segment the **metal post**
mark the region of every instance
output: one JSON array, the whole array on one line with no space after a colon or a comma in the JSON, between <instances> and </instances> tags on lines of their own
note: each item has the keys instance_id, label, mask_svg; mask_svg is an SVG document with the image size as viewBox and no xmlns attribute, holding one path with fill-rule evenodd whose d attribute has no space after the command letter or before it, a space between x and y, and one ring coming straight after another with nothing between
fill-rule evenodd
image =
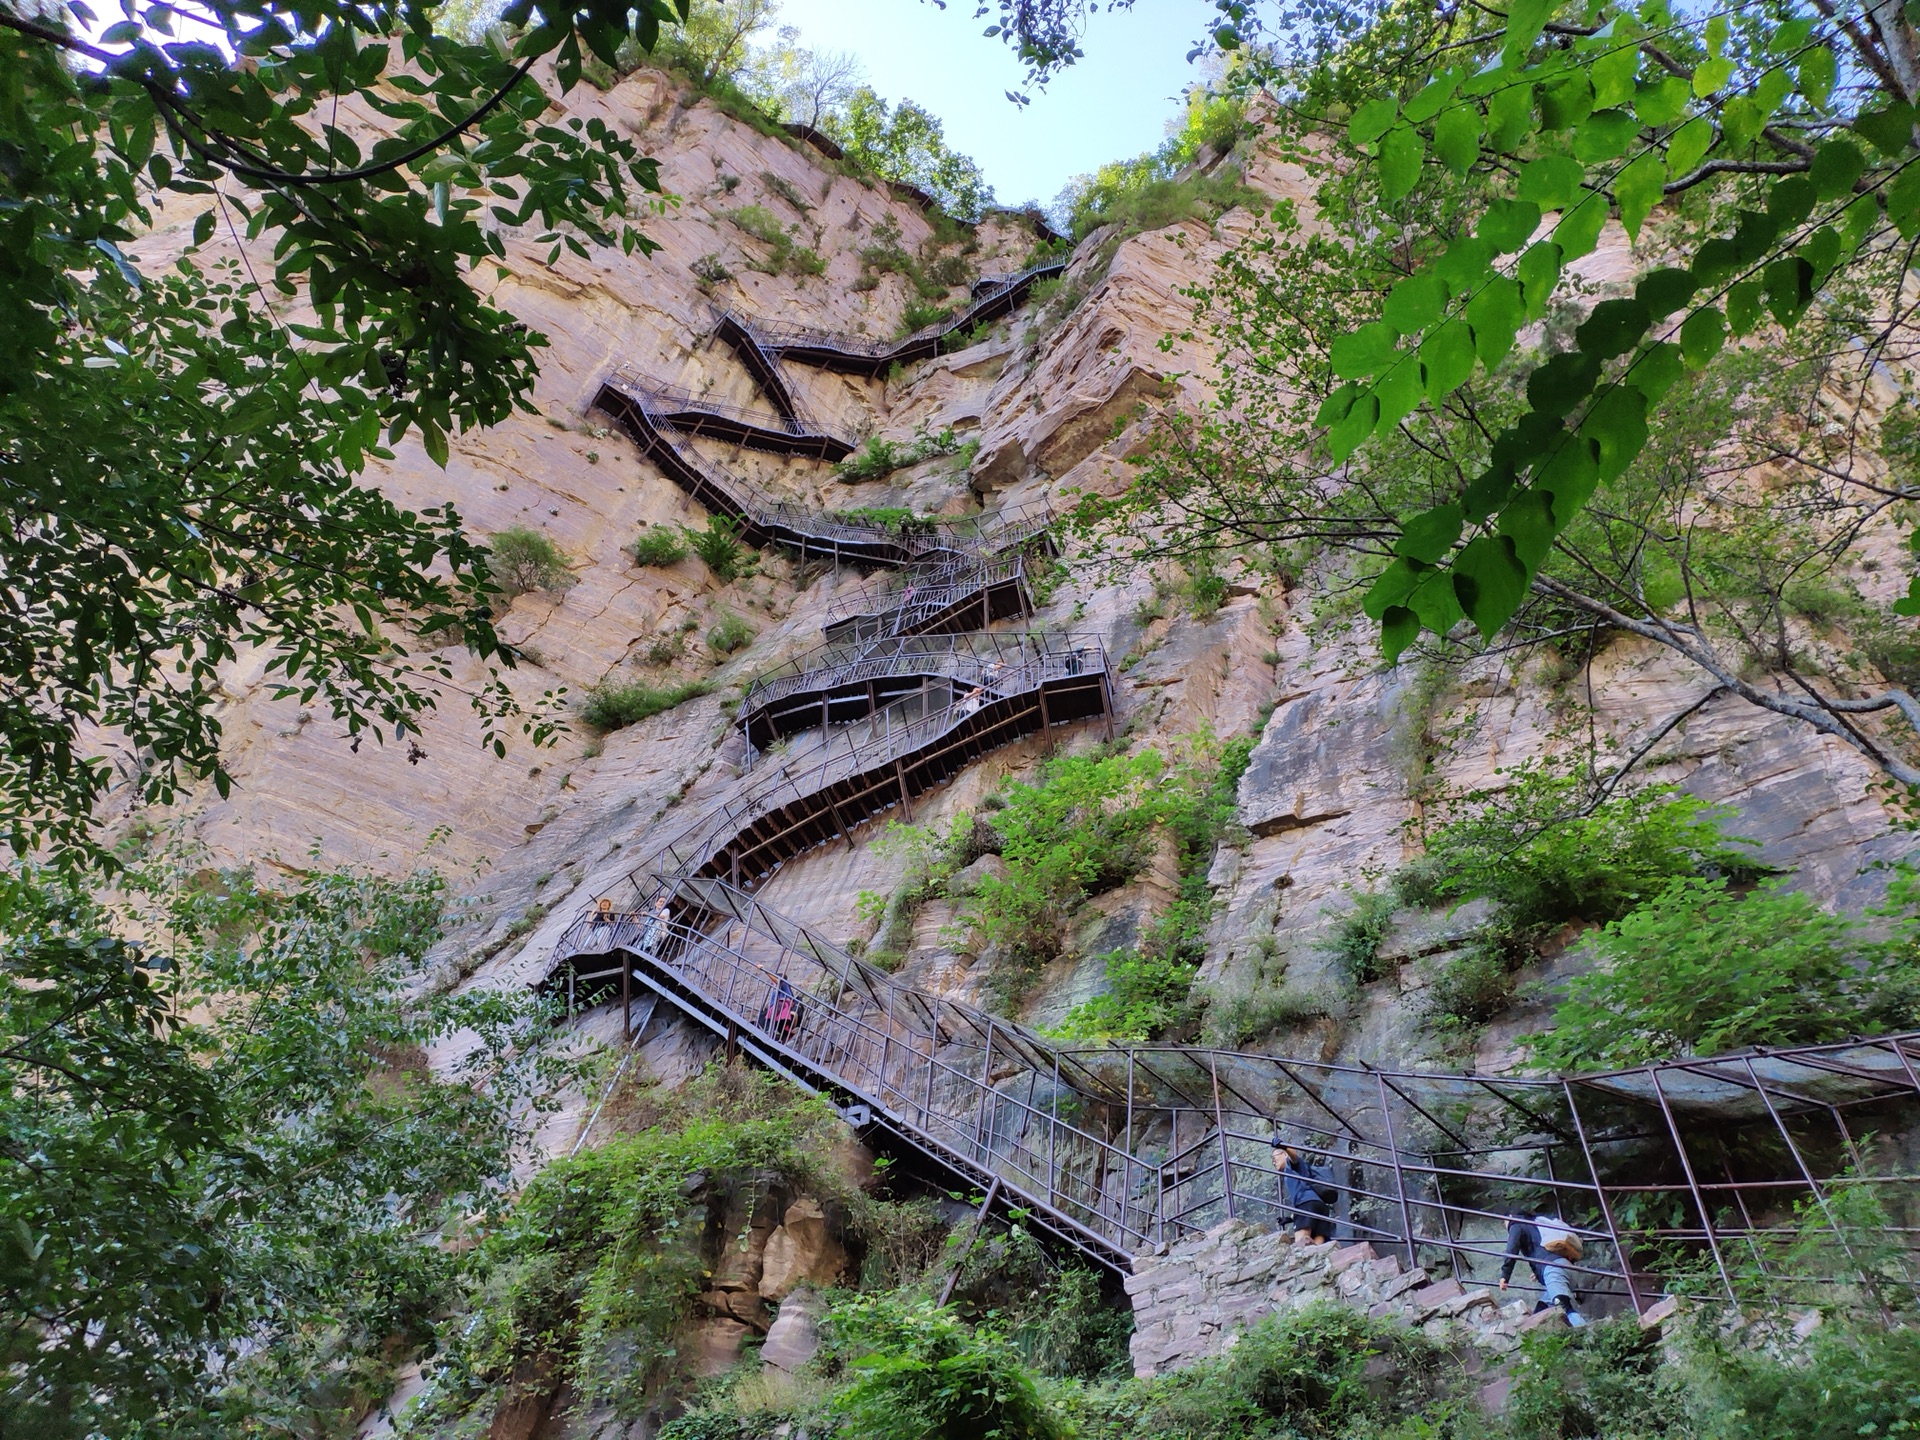
<instances>
[{"instance_id":1,"label":"metal post","mask_svg":"<svg viewBox=\"0 0 1920 1440\"><path fill-rule=\"evenodd\" d=\"M1231 1160L1227 1134L1221 1103L1217 1052L1209 1052L1210 1070L1216 1132L1219 1139L1221 1155L1223 1195L1228 1219L1234 1218L1235 1210L1231 1178Z\"/></svg>"},{"instance_id":2,"label":"metal post","mask_svg":"<svg viewBox=\"0 0 1920 1440\"><path fill-rule=\"evenodd\" d=\"M966 1246L962 1249L952 1269L944 1280L937 1304L942 1307L948 1305L963 1269L991 1207L998 1195L1001 1185L1001 1177L996 1174L992 1177L990 1184L972 1225Z\"/></svg>"},{"instance_id":3,"label":"metal post","mask_svg":"<svg viewBox=\"0 0 1920 1440\"><path fill-rule=\"evenodd\" d=\"M1053 1089L1049 1096L1048 1117L1049 1121L1047 1179L1047 1196L1051 1208L1056 1197L1057 1158L1057 1134L1059 1126L1060 1065L1056 1051L1053 1069Z\"/></svg>"},{"instance_id":4,"label":"metal post","mask_svg":"<svg viewBox=\"0 0 1920 1440\"><path fill-rule=\"evenodd\" d=\"M569 961L567 988L567 1014L569 1018L576 1013L576 986L577 966Z\"/></svg>"},{"instance_id":5,"label":"metal post","mask_svg":"<svg viewBox=\"0 0 1920 1440\"><path fill-rule=\"evenodd\" d=\"M1385 1079L1375 1071L1376 1080L1386 1133L1387 1148L1392 1162L1410 1269L1418 1267L1417 1246L1409 1201L1406 1190L1404 1172L1396 1137Z\"/></svg>"},{"instance_id":6,"label":"metal post","mask_svg":"<svg viewBox=\"0 0 1920 1440\"><path fill-rule=\"evenodd\" d=\"M1622 1240L1581 1119L1578 1105L1570 1084L1562 1080L1563 1089L1589 1175L1592 1179L1597 1203L1617 1257L1630 1301L1638 1315L1646 1308L1635 1282L1631 1254Z\"/></svg>"},{"instance_id":7,"label":"metal post","mask_svg":"<svg viewBox=\"0 0 1920 1440\"><path fill-rule=\"evenodd\" d=\"M621 996L623 1028L623 1044L631 1045L633 1036L631 1017L632 956L623 952Z\"/></svg>"},{"instance_id":8,"label":"metal post","mask_svg":"<svg viewBox=\"0 0 1920 1440\"><path fill-rule=\"evenodd\" d=\"M895 763L896 777L899 789L902 812L906 823L912 824L913 818L910 796L904 772L903 758L896 757Z\"/></svg>"},{"instance_id":9,"label":"metal post","mask_svg":"<svg viewBox=\"0 0 1920 1440\"><path fill-rule=\"evenodd\" d=\"M1127 1094L1123 1148L1124 1161L1121 1206L1122 1224L1126 1224L1125 1217L1131 1201L1131 1168L1134 1162L1133 1151L1133 1126L1135 1069L1135 1053L1130 1047L1127 1053Z\"/></svg>"},{"instance_id":10,"label":"metal post","mask_svg":"<svg viewBox=\"0 0 1920 1440\"><path fill-rule=\"evenodd\" d=\"M1646 1066L1644 1071L1651 1083L1683 1170L1691 1194L1701 1217L1703 1230L1730 1301L1738 1305L1738 1297L1720 1250L1711 1214L1693 1171L1690 1159L1660 1082L1658 1072L1653 1066Z\"/></svg>"},{"instance_id":11,"label":"metal post","mask_svg":"<svg viewBox=\"0 0 1920 1440\"><path fill-rule=\"evenodd\" d=\"M983 1147L983 1129L989 1104L994 1094L991 1077L994 1030L994 1021L989 1017L980 1083L981 1095L977 1109L974 1142L976 1151ZM991 1145L986 1145L986 1160L991 1161Z\"/></svg>"}]
</instances>

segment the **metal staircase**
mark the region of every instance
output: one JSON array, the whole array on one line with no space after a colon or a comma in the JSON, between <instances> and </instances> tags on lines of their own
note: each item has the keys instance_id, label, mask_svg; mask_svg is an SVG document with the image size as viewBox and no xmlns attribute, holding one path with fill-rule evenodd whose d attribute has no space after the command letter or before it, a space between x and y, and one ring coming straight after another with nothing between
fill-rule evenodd
<instances>
[{"instance_id":1,"label":"metal staircase","mask_svg":"<svg viewBox=\"0 0 1920 1440\"><path fill-rule=\"evenodd\" d=\"M1184 1045L1109 1047L1057 1043L1015 1022L918 990L762 904L752 892L782 864L892 811L910 819L913 800L1007 740L1113 714L1106 654L1089 636L986 631L992 621L1028 608L1019 555L1044 535L1044 511L906 530L844 523L779 502L683 451L645 393L610 383L597 397L674 482L755 538L907 570L841 603L829 617L828 643L752 683L738 713L752 760L731 796L666 843L567 928L542 984L573 1007L655 996L766 1065L837 1102L852 1123L879 1128L1112 1267L1233 1218L1274 1225L1287 1219L1270 1147L1278 1137L1332 1164L1336 1231L1468 1286L1495 1278L1511 1214L1557 1214L1586 1244L1574 1273L1588 1313L1645 1309L1662 1296L1912 1305L1920 1231L1920 1034L1668 1063L1568 1079L1399 1070ZM767 393L792 413L783 379Z\"/></svg>"},{"instance_id":2,"label":"metal staircase","mask_svg":"<svg viewBox=\"0 0 1920 1440\"><path fill-rule=\"evenodd\" d=\"M893 339L853 336L728 312L716 323L715 336L735 348L752 373L777 372L777 361L785 360L842 373L877 376L894 366L912 363L942 354L956 336L964 336L980 324L996 320L1018 309L1036 283L1064 274L1066 261L1051 261L1008 275L985 277L974 284L969 305L953 317ZM775 384L784 389L783 378Z\"/></svg>"}]
</instances>

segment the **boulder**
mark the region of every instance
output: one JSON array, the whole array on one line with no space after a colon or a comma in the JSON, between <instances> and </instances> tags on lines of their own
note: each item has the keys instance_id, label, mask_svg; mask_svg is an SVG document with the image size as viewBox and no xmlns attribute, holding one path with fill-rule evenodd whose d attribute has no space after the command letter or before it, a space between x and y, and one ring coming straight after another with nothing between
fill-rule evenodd
<instances>
[{"instance_id":1,"label":"boulder","mask_svg":"<svg viewBox=\"0 0 1920 1440\"><path fill-rule=\"evenodd\" d=\"M842 1275L847 1262L847 1253L831 1233L825 1214L817 1200L804 1196L788 1206L782 1224L769 1236L764 1250L759 1288L761 1298L778 1301L786 1298L799 1284L830 1285Z\"/></svg>"},{"instance_id":2,"label":"boulder","mask_svg":"<svg viewBox=\"0 0 1920 1440\"><path fill-rule=\"evenodd\" d=\"M825 1302L818 1292L810 1288L801 1287L794 1290L780 1305L761 1351L762 1364L787 1372L795 1371L812 1359L817 1352L821 1341L820 1324L825 1314Z\"/></svg>"}]
</instances>

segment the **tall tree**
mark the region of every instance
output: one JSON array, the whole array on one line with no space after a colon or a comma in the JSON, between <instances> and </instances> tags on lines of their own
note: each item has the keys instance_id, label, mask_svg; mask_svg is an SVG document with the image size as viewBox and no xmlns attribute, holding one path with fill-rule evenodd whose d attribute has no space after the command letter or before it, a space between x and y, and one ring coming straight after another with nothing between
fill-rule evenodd
<instances>
[{"instance_id":1,"label":"tall tree","mask_svg":"<svg viewBox=\"0 0 1920 1440\"><path fill-rule=\"evenodd\" d=\"M1902 297L1911 237L1920 233L1913 100L1898 57L1913 47L1907 20L1890 6L1853 14L1740 4L1703 16L1650 1L1572 9L1543 0L1506 11L1343 8L1289 48L1273 46L1269 76L1285 79L1276 137L1320 182L1299 212L1283 205L1264 234L1230 259L1211 295L1226 361L1222 407L1197 425L1168 427L1162 464L1119 508L1166 515L1173 538L1202 544L1207 524L1270 549L1332 547L1349 558L1333 568L1378 623L1390 659L1427 634L1438 650L1631 632L1666 646L1703 674L1700 703L1728 692L1849 743L1899 783L1920 783L1912 736L1889 736L1874 716L1920 720L1908 683L1915 641L1871 577L1913 490L1910 428L1897 404L1891 426L1878 422L1909 382L1910 303ZM1580 276L1614 219L1632 245L1634 275L1611 288ZM1920 583L1892 607L1920 614Z\"/></svg>"},{"instance_id":2,"label":"tall tree","mask_svg":"<svg viewBox=\"0 0 1920 1440\"><path fill-rule=\"evenodd\" d=\"M508 232L585 255L589 244L651 249L632 221L640 195L659 190L655 164L600 120L545 120L550 87L571 88L588 51L610 62L625 39L649 48L686 12L661 0L511 5L494 42L437 35L426 3L128 0L105 22L83 3L46 15L0 4L0 549L0 831L14 849L101 860L91 822L119 764L145 798L163 801L201 777L227 789L213 704L219 671L247 648L263 650L280 691L326 705L351 736L413 741L453 645L511 664L489 621L483 557L450 505L407 512L364 482L365 467L410 433L443 465L450 432L496 423L527 403L543 338L479 295L472 272L505 258ZM172 269L143 272L122 248L163 213L192 216L192 250ZM498 676L474 701L497 748L517 705ZM239 260L208 260L214 237L248 246ZM539 711L519 718L540 739L551 727Z\"/></svg>"}]
</instances>

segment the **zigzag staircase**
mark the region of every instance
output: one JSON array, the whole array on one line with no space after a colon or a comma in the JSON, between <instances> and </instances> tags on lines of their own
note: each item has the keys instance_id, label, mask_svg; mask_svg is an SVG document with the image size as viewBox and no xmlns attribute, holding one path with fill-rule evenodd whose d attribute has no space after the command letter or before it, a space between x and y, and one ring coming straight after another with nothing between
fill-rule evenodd
<instances>
[{"instance_id":1,"label":"zigzag staircase","mask_svg":"<svg viewBox=\"0 0 1920 1440\"><path fill-rule=\"evenodd\" d=\"M545 986L570 1006L661 998L770 1068L838 1102L851 1122L888 1133L1112 1268L1232 1217L1277 1224L1285 1214L1269 1150L1277 1134L1333 1164L1336 1231L1470 1284L1494 1277L1512 1212L1558 1213L1586 1244L1577 1272L1588 1312L1645 1309L1663 1295L1806 1300L1915 1297L1920 1185L1910 1135L1920 1112L1920 1033L1559 1078L1400 1070L1179 1045L1113 1047L1061 1044L1015 1022L918 990L762 904L752 892L784 862L911 802L999 743L1112 711L1106 655L1091 636L990 633L988 623L1029 611L1019 555L1044 537L1044 513L901 529L848 523L780 503L689 455L672 440L676 421L636 388L610 384L597 397L676 484L758 540L907 570L835 608L826 645L753 682L739 712L752 762L736 791L579 916L556 944ZM803 346L765 346L774 403L795 418L774 354L850 370L873 357L866 343L816 335Z\"/></svg>"}]
</instances>

